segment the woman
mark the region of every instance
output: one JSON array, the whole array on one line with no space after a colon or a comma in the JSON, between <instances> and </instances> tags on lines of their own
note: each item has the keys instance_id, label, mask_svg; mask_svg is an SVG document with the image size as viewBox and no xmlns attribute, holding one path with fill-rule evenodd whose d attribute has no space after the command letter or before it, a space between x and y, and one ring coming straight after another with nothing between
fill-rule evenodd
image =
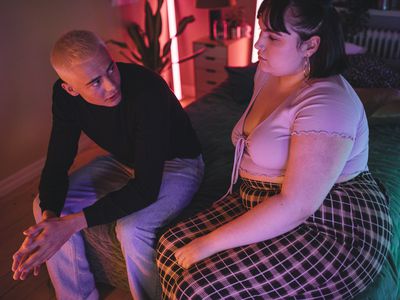
<instances>
[{"instance_id":1,"label":"woman","mask_svg":"<svg viewBox=\"0 0 400 300\"><path fill-rule=\"evenodd\" d=\"M340 74L346 65L343 38L336 11L328 1L316 0L264 0L257 15L262 32L256 45L259 55L259 61L253 97L247 109L233 130L232 139L236 147L232 184L236 182L238 172L242 179L240 194L228 195L217 201L211 208L180 224L166 233L159 241L158 260L164 296L170 299L261 299L349 299L364 290L381 269L389 245L391 222L388 212L388 199L368 171L368 126L363 106L353 89Z\"/></svg>"}]
</instances>

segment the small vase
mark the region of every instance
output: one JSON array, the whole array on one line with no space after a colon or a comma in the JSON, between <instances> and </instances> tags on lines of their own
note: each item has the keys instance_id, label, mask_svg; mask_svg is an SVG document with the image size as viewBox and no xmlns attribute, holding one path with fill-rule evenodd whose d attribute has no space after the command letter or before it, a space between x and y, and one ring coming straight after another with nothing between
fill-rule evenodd
<instances>
[{"instance_id":1,"label":"small vase","mask_svg":"<svg viewBox=\"0 0 400 300\"><path fill-rule=\"evenodd\" d=\"M219 20L214 21L213 26L213 34L216 40L226 40L228 36L227 32L228 30L227 22L224 20L221 19Z\"/></svg>"},{"instance_id":2,"label":"small vase","mask_svg":"<svg viewBox=\"0 0 400 300\"><path fill-rule=\"evenodd\" d=\"M251 38L252 34L252 29L250 25L244 22L241 26L241 37L244 37Z\"/></svg>"}]
</instances>

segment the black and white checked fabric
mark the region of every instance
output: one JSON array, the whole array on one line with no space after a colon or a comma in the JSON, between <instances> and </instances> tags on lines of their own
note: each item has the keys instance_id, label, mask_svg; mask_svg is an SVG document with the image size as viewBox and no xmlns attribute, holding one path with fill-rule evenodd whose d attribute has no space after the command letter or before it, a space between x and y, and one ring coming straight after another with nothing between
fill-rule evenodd
<instances>
[{"instance_id":1,"label":"black and white checked fabric","mask_svg":"<svg viewBox=\"0 0 400 300\"><path fill-rule=\"evenodd\" d=\"M157 250L157 263L160 274L164 299L331 299L350 299L367 287L378 273L385 259L389 244L392 226L388 211L388 199L380 187L367 171L347 182L335 184L320 208L301 225L289 232L273 239L220 252L199 262L186 270L177 265L173 255L174 251L194 239L207 233L242 214L262 200L280 191L280 185L247 180L244 178L239 195L232 195L214 203L212 207L181 223L168 231L161 237Z\"/></svg>"}]
</instances>

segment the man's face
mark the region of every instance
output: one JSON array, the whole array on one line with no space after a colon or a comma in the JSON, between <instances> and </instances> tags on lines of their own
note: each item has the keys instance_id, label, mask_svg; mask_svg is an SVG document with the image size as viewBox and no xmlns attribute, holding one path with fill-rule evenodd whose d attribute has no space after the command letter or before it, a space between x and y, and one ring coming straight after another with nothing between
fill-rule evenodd
<instances>
[{"instance_id":1,"label":"man's face","mask_svg":"<svg viewBox=\"0 0 400 300\"><path fill-rule=\"evenodd\" d=\"M109 107L115 107L121 100L120 74L117 67L104 47L100 47L98 52L92 58L78 63L66 70L59 70L58 72L63 81L63 88L70 94L74 96L80 95L84 100L91 104Z\"/></svg>"}]
</instances>

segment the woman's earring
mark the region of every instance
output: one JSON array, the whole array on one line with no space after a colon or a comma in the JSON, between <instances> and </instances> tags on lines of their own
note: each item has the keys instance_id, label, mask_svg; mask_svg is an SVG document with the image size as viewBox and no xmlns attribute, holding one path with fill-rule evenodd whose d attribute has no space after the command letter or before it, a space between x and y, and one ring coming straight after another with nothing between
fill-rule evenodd
<instances>
[{"instance_id":1,"label":"woman's earring","mask_svg":"<svg viewBox=\"0 0 400 300\"><path fill-rule=\"evenodd\" d=\"M310 60L308 56L306 56L305 59L303 72L305 79L308 79L310 75L311 71Z\"/></svg>"}]
</instances>

